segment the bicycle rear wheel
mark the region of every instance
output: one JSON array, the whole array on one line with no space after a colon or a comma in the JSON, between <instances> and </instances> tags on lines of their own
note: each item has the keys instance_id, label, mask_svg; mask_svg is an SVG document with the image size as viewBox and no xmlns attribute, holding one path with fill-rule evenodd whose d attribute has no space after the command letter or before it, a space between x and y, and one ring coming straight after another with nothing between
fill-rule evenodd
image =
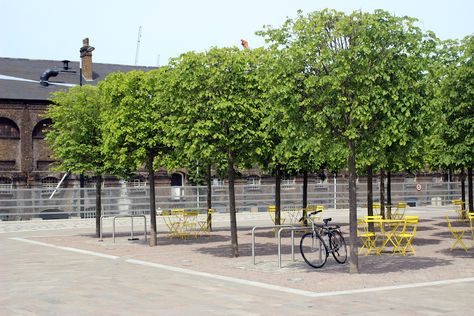
<instances>
[{"instance_id":1,"label":"bicycle rear wheel","mask_svg":"<svg viewBox=\"0 0 474 316\"><path fill-rule=\"evenodd\" d=\"M342 264L346 262L347 258L347 253L346 244L344 239L342 235L339 231L332 231L332 234L330 238L330 248L332 249L332 253L334 258L338 263Z\"/></svg>"},{"instance_id":2,"label":"bicycle rear wheel","mask_svg":"<svg viewBox=\"0 0 474 316\"><path fill-rule=\"evenodd\" d=\"M300 242L300 251L305 262L309 265L314 268L319 268L323 266L326 262L328 255L327 250L322 240L319 236L315 235L311 232L303 235Z\"/></svg>"}]
</instances>

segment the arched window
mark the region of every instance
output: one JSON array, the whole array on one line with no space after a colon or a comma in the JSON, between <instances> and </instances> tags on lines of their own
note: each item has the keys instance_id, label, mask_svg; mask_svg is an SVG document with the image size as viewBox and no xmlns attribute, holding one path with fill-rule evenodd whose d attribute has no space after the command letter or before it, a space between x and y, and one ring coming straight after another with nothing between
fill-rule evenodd
<instances>
[{"instance_id":1,"label":"arched window","mask_svg":"<svg viewBox=\"0 0 474 316\"><path fill-rule=\"evenodd\" d=\"M1 117L0 118L0 138L20 138L20 132L18 127L15 123L15 122L7 118Z\"/></svg>"},{"instance_id":2,"label":"arched window","mask_svg":"<svg viewBox=\"0 0 474 316\"><path fill-rule=\"evenodd\" d=\"M33 135L32 135L34 139L43 139L48 128L48 127L52 125L52 120L50 119L46 119L37 123L33 130Z\"/></svg>"}]
</instances>

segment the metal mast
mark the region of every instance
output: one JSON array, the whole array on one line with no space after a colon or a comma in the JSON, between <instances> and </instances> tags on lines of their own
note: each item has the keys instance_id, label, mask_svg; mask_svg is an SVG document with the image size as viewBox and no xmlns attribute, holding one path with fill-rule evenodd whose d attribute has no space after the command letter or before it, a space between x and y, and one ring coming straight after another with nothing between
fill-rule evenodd
<instances>
[{"instance_id":1,"label":"metal mast","mask_svg":"<svg viewBox=\"0 0 474 316\"><path fill-rule=\"evenodd\" d=\"M140 25L139 28L137 42L136 50L135 61L135 65L139 64L138 63L138 60L140 44L142 28Z\"/></svg>"}]
</instances>

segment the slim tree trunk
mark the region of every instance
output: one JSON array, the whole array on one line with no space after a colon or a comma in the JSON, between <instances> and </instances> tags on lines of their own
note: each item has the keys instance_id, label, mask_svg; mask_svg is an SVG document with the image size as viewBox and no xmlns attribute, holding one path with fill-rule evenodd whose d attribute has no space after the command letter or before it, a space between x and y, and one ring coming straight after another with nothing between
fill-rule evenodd
<instances>
[{"instance_id":1,"label":"slim tree trunk","mask_svg":"<svg viewBox=\"0 0 474 316\"><path fill-rule=\"evenodd\" d=\"M278 163L275 168L275 225L280 225L281 223L281 173L280 166Z\"/></svg>"},{"instance_id":2,"label":"slim tree trunk","mask_svg":"<svg viewBox=\"0 0 474 316\"><path fill-rule=\"evenodd\" d=\"M472 167L468 167L468 195L469 207L469 211L470 213L473 212L473 176Z\"/></svg>"},{"instance_id":3,"label":"slim tree trunk","mask_svg":"<svg viewBox=\"0 0 474 316\"><path fill-rule=\"evenodd\" d=\"M154 155L150 154L149 153L148 158L147 167L149 175L150 195L150 238L149 245L153 247L157 245L157 236L156 215L155 192L155 179L153 163L154 159Z\"/></svg>"},{"instance_id":4,"label":"slim tree trunk","mask_svg":"<svg viewBox=\"0 0 474 316\"><path fill-rule=\"evenodd\" d=\"M391 172L389 169L387 172L387 212L386 217L389 219L391 219L391 209L392 205L391 194Z\"/></svg>"},{"instance_id":5,"label":"slim tree trunk","mask_svg":"<svg viewBox=\"0 0 474 316\"><path fill-rule=\"evenodd\" d=\"M303 221L303 225L307 226L307 218L306 220L307 212L308 192L308 172L305 170L303 173L303 203L302 205L303 209L302 214L304 219Z\"/></svg>"},{"instance_id":6,"label":"slim tree trunk","mask_svg":"<svg viewBox=\"0 0 474 316\"><path fill-rule=\"evenodd\" d=\"M101 192L102 184L102 176L99 174L97 174L96 177L96 226L96 237L100 238L100 232L101 228L100 221L102 214Z\"/></svg>"},{"instance_id":7,"label":"slim tree trunk","mask_svg":"<svg viewBox=\"0 0 474 316\"><path fill-rule=\"evenodd\" d=\"M212 186L211 167L211 163L208 164L207 177L207 225L208 231L212 231L212 214L209 212L212 208Z\"/></svg>"},{"instance_id":8,"label":"slim tree trunk","mask_svg":"<svg viewBox=\"0 0 474 316\"><path fill-rule=\"evenodd\" d=\"M381 170L380 175L380 214L381 214L384 219L385 217L385 186L384 182L385 174L384 170Z\"/></svg>"},{"instance_id":9,"label":"slim tree trunk","mask_svg":"<svg viewBox=\"0 0 474 316\"><path fill-rule=\"evenodd\" d=\"M369 216L373 216L373 168L371 165L367 167L367 215ZM374 224L373 222L369 222L369 231L374 231Z\"/></svg>"},{"instance_id":10,"label":"slim tree trunk","mask_svg":"<svg viewBox=\"0 0 474 316\"><path fill-rule=\"evenodd\" d=\"M462 204L461 206L463 211L465 208L466 197L465 182L466 175L464 169L464 167L461 171L460 177L461 183L461 195Z\"/></svg>"},{"instance_id":11,"label":"slim tree trunk","mask_svg":"<svg viewBox=\"0 0 474 316\"><path fill-rule=\"evenodd\" d=\"M350 273L359 273L358 257L357 234L357 204L356 181L356 146L354 141L349 141L350 155L348 163L349 167L349 214L350 236Z\"/></svg>"},{"instance_id":12,"label":"slim tree trunk","mask_svg":"<svg viewBox=\"0 0 474 316\"><path fill-rule=\"evenodd\" d=\"M230 149L228 152L228 166L227 170L228 176L229 200L230 214L231 240L232 252L233 257L239 257L239 253L237 233L236 209L235 200L234 174L234 154Z\"/></svg>"}]
</instances>

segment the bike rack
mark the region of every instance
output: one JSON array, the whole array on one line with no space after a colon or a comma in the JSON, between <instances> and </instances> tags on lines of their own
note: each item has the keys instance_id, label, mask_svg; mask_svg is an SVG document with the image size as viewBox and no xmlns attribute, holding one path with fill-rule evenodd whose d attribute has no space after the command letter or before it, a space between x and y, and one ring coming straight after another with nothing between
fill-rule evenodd
<instances>
[{"instance_id":1,"label":"bike rack","mask_svg":"<svg viewBox=\"0 0 474 316\"><path fill-rule=\"evenodd\" d=\"M284 231L291 231L291 243L292 261L295 261L294 248L294 232L297 231L305 231L312 230L312 227L308 227L298 226L297 227L293 226L291 227L283 227L278 230L278 235L277 233L278 239L278 268L281 268L281 232Z\"/></svg>"},{"instance_id":2,"label":"bike rack","mask_svg":"<svg viewBox=\"0 0 474 316\"><path fill-rule=\"evenodd\" d=\"M255 261L255 231L258 229L265 229L283 227L294 227L291 225L273 225L271 226L256 226L252 228L252 261L254 265L256 264Z\"/></svg>"},{"instance_id":3,"label":"bike rack","mask_svg":"<svg viewBox=\"0 0 474 316\"><path fill-rule=\"evenodd\" d=\"M147 240L147 235L146 216L144 215L117 215L112 217L113 221L113 228L112 235L114 244L115 242L115 220L118 218L130 218L131 220L131 235L129 239L130 240L136 240L136 238L134 238L134 229L133 224L134 226L133 220L135 217L139 217L144 219L144 237L146 242ZM99 241L103 241L103 234L102 236L103 230L103 218L107 216L102 215L100 218L100 237Z\"/></svg>"}]
</instances>

